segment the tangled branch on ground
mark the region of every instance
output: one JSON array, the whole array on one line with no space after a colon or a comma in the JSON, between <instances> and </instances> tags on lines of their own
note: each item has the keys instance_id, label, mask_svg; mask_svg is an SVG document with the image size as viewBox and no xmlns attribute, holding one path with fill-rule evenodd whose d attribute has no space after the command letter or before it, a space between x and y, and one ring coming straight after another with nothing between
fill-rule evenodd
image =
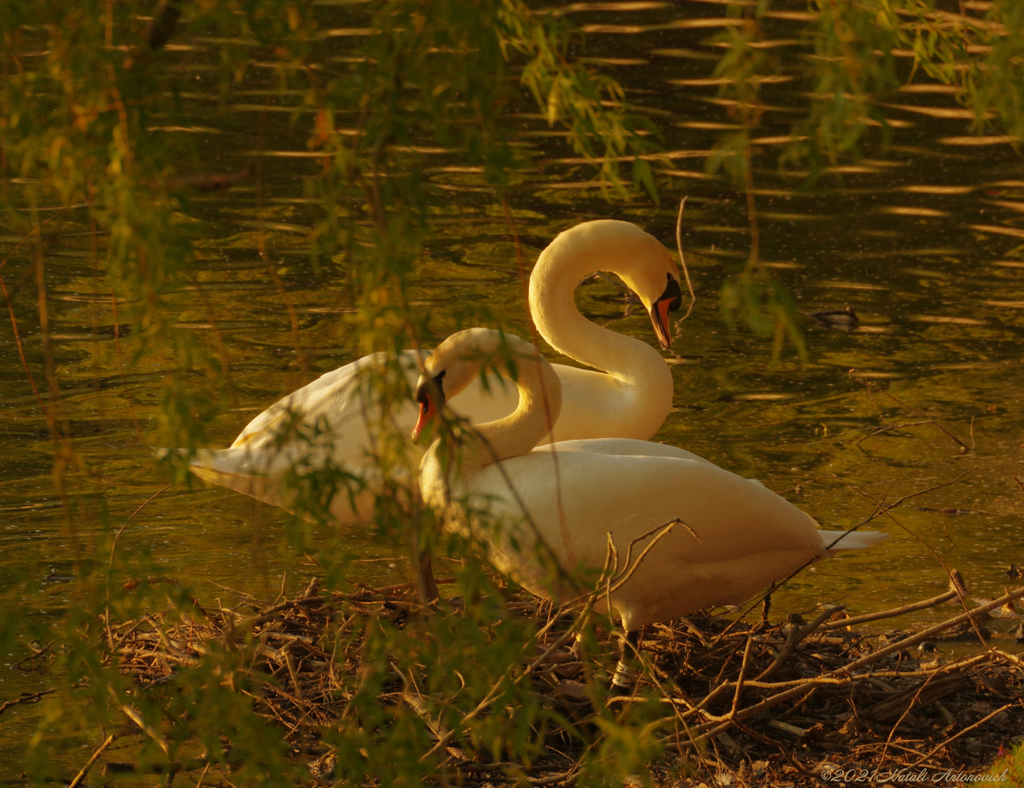
<instances>
[{"instance_id":1,"label":"tangled branch on ground","mask_svg":"<svg viewBox=\"0 0 1024 788\"><path fill-rule=\"evenodd\" d=\"M939 596L896 609L850 618L838 608L825 608L809 623L794 615L784 623L735 621L726 614L702 614L646 631L642 646L646 677L635 696L609 701L618 714L639 703L656 704L665 711L644 729L661 740L662 756L650 766L655 785L684 786L706 782L817 785L824 770L853 769L982 771L1024 731L1024 689L1021 658L979 639L986 619L1024 596L1024 587L967 611L962 583ZM139 620L108 624L109 655L144 688L171 680L178 669L199 663L214 643L247 644L251 651L248 681L237 690L251 696L256 712L278 724L296 759L308 763L314 779L330 780L334 754L322 741L324 731L346 725L346 711L360 685L352 679L368 669L363 636L369 621L382 619L399 628L416 615L463 615L457 607L440 613L421 610L409 586L321 593L315 579L301 595L268 605L249 599L237 607L199 607L187 621L177 613L158 613ZM582 656L566 646L548 654L543 665L522 674L534 693L558 710L568 729L536 731L549 746L543 757L517 763L510 752L506 762L473 750L436 711L445 700L423 694L425 666L400 665L394 658L377 703L405 707L422 721L441 761L440 785L572 785L603 731L589 723L604 700L605 670L615 663L608 655ZM878 632L876 622L942 604L957 604L959 614L915 632ZM510 609L543 625L550 622L550 607L532 598L514 597ZM936 642L972 638L975 647L947 660L939 655ZM160 769L210 769L201 757ZM133 764L107 763L107 771L133 770ZM557 625L548 629L549 643L561 636Z\"/></svg>"}]
</instances>

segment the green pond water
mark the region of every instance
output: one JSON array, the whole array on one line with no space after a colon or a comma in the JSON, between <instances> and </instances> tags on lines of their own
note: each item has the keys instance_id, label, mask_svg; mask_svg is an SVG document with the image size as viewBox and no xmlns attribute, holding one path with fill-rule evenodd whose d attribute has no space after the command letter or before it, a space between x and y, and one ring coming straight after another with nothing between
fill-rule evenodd
<instances>
[{"instance_id":1,"label":"green pond water","mask_svg":"<svg viewBox=\"0 0 1024 788\"><path fill-rule=\"evenodd\" d=\"M972 593L987 598L1002 593L1009 563L1023 563L1024 457L1024 167L1006 139L970 137L969 119L947 92L906 91L883 108L895 132L892 146L826 171L813 187L801 191L799 175L778 170L778 147L801 105L799 81L767 87L754 177L761 253L804 314L852 308L861 321L850 331L799 319L810 357L801 364L789 348L778 365L771 365L771 340L724 324L717 295L724 277L746 259L751 243L746 198L727 181L703 174L715 135L735 122L708 79L719 51L695 21L723 16L715 3L688 2L601 5L572 15L588 32L587 51L620 79L661 131L671 164L658 166L662 202L608 203L590 183L591 170L560 160L569 154L539 118L523 114L524 139L543 153L544 169L526 174L509 198L529 264L554 235L580 221L606 217L634 221L674 250L676 206L687 195L682 243L699 298L691 318L676 327L670 362L676 383L675 408L655 439L689 449L741 475L759 479L831 528L855 526L884 502L929 490L870 526L891 534L877 549L814 566L775 599L774 615L810 610L818 602L844 603L854 614L937 595L947 587L944 567L960 569ZM289 121L290 96L272 90L266 75L255 69L223 105L205 96L199 58L194 92L183 97L195 125L167 127L161 134L195 136L212 171L234 171L255 160L255 174L222 193L196 196L191 230L200 254L193 287L178 293L168 307L187 311L177 330L194 333L230 362L229 409L217 418L214 434L226 446L247 421L287 392L356 357L356 340L346 326L347 272L335 261L309 262L308 235L319 210L303 188L318 166L305 152L312 116ZM21 603L41 622L58 615L76 599L75 562L106 563L107 556L90 552L166 482L151 460L151 430L170 356L157 347L134 366L119 356L109 288L83 214L69 217L49 244L45 262L51 355L60 393L59 414L88 469L63 498L53 484L53 449L45 417L29 386L9 326L0 335L5 373L0 386L0 573L30 578ZM117 543L121 561L152 561L200 595L229 595L232 588L269 598L309 580L283 536L287 515L231 492L199 485L164 492L136 515ZM500 207L474 174L455 171L459 154L441 151L428 177L445 191L413 294L417 308L432 311L436 341L455 327L450 306L464 300L486 301L498 326L528 336L527 317L512 237ZM648 320L609 281L593 280L577 289L577 303L587 318L654 344ZM354 530L347 539L360 579L369 583L402 582L406 565L367 532ZM33 279L12 296L27 357L45 397L46 372ZM47 704L5 711L0 762L14 764ZM0 657L0 702L50 685L46 677L9 668L27 652L17 643ZM360 9L324 9L338 27L361 27ZM31 257L15 254L4 278L16 282L30 271ZM1011 620L995 625L999 645L1015 650ZM296 336L303 348L319 347L308 370L297 363ZM70 770L89 757L85 750L65 753ZM0 784L15 784L16 769L0 766ZM786 53L787 23L770 21ZM19 239L3 237L0 253L9 253ZM946 609L921 614L920 621L952 614ZM352 36L337 35L341 54Z\"/></svg>"}]
</instances>

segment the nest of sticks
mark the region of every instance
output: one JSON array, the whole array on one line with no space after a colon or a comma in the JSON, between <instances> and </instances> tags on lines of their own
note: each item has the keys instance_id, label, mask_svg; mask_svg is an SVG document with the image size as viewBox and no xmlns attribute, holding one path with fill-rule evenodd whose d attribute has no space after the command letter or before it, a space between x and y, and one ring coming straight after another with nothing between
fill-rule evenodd
<instances>
[{"instance_id":1,"label":"nest of sticks","mask_svg":"<svg viewBox=\"0 0 1024 788\"><path fill-rule=\"evenodd\" d=\"M664 721L650 734L660 738L663 756L649 766L656 786L820 785L822 780L884 782L879 773L897 782L899 774L931 774L929 781L984 772L1019 740L1024 724L1024 660L994 643L1014 644L1013 632L991 639L985 623L1024 596L1024 587L966 611L966 592L956 573L948 593L897 609L849 618L838 608L823 609L812 621L793 616L784 623L747 622L734 616L699 614L672 624L649 627L643 635L641 692L664 705ZM331 781L334 754L319 742L323 730L338 726L347 701L337 676L360 668L360 631L369 616L384 617L399 627L412 616L425 615L409 586L322 593L315 579L300 596L266 605L251 599L235 608L206 607L191 622L171 613L108 626L110 654L141 686L161 682L181 667L203 659L211 642L250 633L254 649L249 686L258 713L277 722L298 759L309 765L311 783ZM432 723L425 700L398 677L381 703L405 704L430 726L445 775L438 775L439 782L475 786L516 784L573 785L589 747L566 734L548 756L523 764L499 763L460 747L458 732ZM551 646L525 659L522 677L580 731L595 712L587 678L607 684L607 675L593 675L595 662L581 663L568 647L568 638L551 635ZM914 632L879 631L879 622L944 603L958 611L947 620ZM548 617L551 608L533 598L517 597L509 607L522 616ZM348 654L329 653L339 627L347 627ZM210 768L203 758L160 767L162 771ZM974 640L974 648L935 647L953 640ZM613 709L640 701L638 696L608 700ZM133 771L133 764L106 763L107 772ZM609 641L609 653L599 658L611 669L617 646ZM966 656L942 657L949 650L960 650ZM558 731L539 734L552 741Z\"/></svg>"}]
</instances>

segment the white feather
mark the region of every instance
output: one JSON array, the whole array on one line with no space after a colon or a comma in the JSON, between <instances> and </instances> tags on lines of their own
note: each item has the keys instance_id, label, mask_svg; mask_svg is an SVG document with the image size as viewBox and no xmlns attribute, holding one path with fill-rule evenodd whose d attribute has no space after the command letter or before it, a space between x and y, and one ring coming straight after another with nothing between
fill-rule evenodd
<instances>
[{"instance_id":1,"label":"white feather","mask_svg":"<svg viewBox=\"0 0 1024 788\"><path fill-rule=\"evenodd\" d=\"M671 408L673 389L671 372L658 352L643 342L611 332L583 318L573 304L573 289L582 278L598 270L618 273L649 308L663 294L669 276L678 280L678 268L660 242L630 223L604 220L581 224L559 235L541 255L530 280L530 307L539 332L557 351L601 371L556 365L566 403L564 414L545 441L614 436L646 439L658 430ZM381 482L377 444L384 417L368 384L371 373L383 370L383 355L370 355L328 373L275 403L246 426L229 449L199 451L191 466L194 473L205 480L275 505L291 509L293 492L284 481L291 471L303 475L331 465L362 478L368 489L355 495L336 494L330 504L331 516L343 526L369 517ZM497 386L487 393L477 380L451 403L453 410L476 424L511 414L519 402L515 386ZM416 421L416 410L410 399L390 414L388 424L394 434L407 435ZM421 364L414 351L407 351L399 359L409 386L414 386ZM414 468L422 450L415 447Z\"/></svg>"},{"instance_id":2,"label":"white feather","mask_svg":"<svg viewBox=\"0 0 1024 788\"><path fill-rule=\"evenodd\" d=\"M749 481L685 450L652 442L626 439L605 439L561 442L524 452L543 434L546 415L538 405L539 391L545 391L557 414L556 377L547 363L524 341L506 337L515 351L527 358L532 350L535 363L518 362L518 384L524 402L512 417L476 428L479 437L464 446L462 468L453 471L443 466L437 441L420 465L422 498L445 513L450 528L481 531L493 562L532 592L547 598L564 599L575 592L554 574L543 556L552 555L562 570L602 569L608 554L606 533L611 535L621 566L633 542L634 561L653 539L659 539L630 578L611 594L611 604L628 632L649 623L673 619L706 607L742 602L767 585L832 552L827 547L841 532L819 531L813 518L759 483ZM468 346L487 352L497 333L474 328L448 338L428 360L426 376L446 370L445 382L466 379ZM883 533L848 534L834 549L862 548L885 538ZM658 528L681 520L657 538Z\"/></svg>"}]
</instances>

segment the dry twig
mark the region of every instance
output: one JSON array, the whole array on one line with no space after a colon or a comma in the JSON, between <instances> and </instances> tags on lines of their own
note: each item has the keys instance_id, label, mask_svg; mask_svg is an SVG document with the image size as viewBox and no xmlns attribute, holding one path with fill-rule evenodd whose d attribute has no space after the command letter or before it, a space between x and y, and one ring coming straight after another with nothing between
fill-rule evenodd
<instances>
[{"instance_id":1,"label":"dry twig","mask_svg":"<svg viewBox=\"0 0 1024 788\"><path fill-rule=\"evenodd\" d=\"M761 622L754 626L739 625L725 617L695 616L677 625L648 629L641 655L654 693L672 712L648 724L640 735L661 737L668 751L701 753L702 762L715 773L739 768L739 759L762 760L766 770L758 782L816 784L805 757L844 762L877 758L896 764L963 769L967 763L983 765L976 752L958 749L965 742L994 756L995 744L1024 726L1021 660L997 648L944 663L929 663L909 650L1023 595L1024 587L940 623L875 644L877 635L859 635L855 627L934 606L966 593L962 587L914 604L837 621L827 621L834 609L823 610L812 622L788 626ZM266 606L250 600L251 615L215 604L204 618L187 621L159 614L135 622L109 622L121 664L143 685L172 676L179 666L204 659L213 641L251 632L252 656L248 694L259 714L278 723L286 740L304 752L318 752L321 730L350 724L349 703L368 669L365 636L378 618L399 627L420 609L410 588L360 589L353 593L322 593L314 582L299 596ZM537 620L537 632L505 675L497 677L477 705L452 722L446 698L424 695L426 668L390 661L380 703L407 708L433 741L421 756L454 783L573 785L605 734L590 726L589 693L560 695L561 676L589 672L594 666L565 651L606 592L619 560L612 544L601 578L568 625L564 614L523 596L510 607ZM493 705L511 686L524 683L562 711L565 729L559 730L548 720L538 734L564 743L530 764L494 763L468 746L464 734L481 715L500 713ZM642 694L617 700L617 716L627 720L632 705L646 700ZM769 734L777 730L802 741L801 757ZM209 760L182 762L176 771L210 769ZM702 745L729 742L715 758ZM991 713L964 719L979 703ZM979 729L991 733L982 741L963 735ZM124 713L144 725L131 706L118 704ZM951 737L948 714L960 723ZM532 649L550 637L538 656ZM320 646L333 641L333 654ZM160 743L160 733L144 727Z\"/></svg>"}]
</instances>

